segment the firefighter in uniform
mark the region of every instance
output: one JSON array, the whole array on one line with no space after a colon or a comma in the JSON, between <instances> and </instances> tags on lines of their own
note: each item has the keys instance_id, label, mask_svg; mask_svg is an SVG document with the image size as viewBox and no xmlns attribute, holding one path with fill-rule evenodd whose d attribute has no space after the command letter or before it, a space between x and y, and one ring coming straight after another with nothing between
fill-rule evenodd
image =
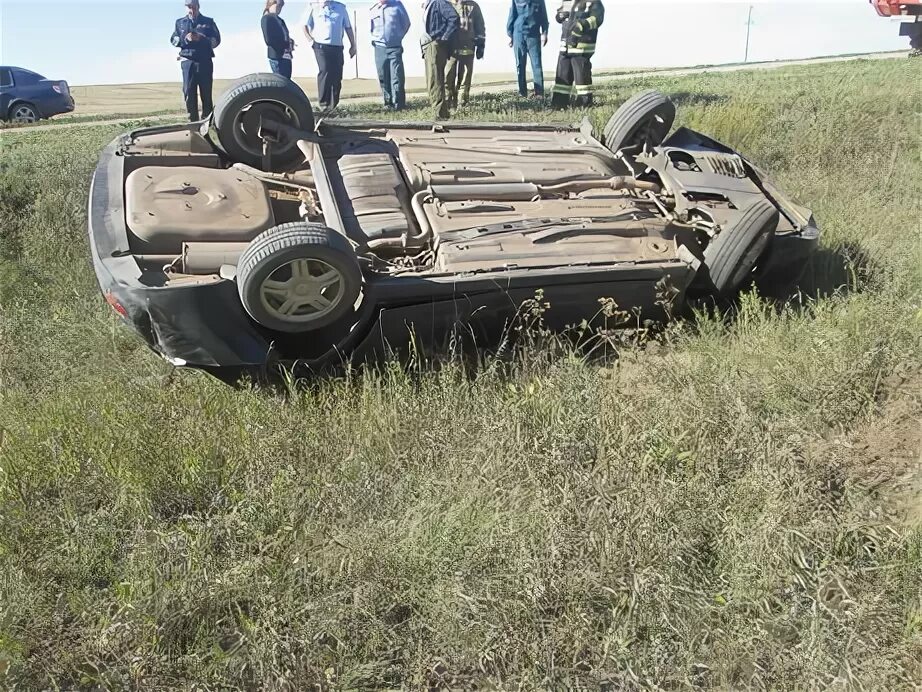
<instances>
[{"instance_id":1,"label":"firefighter in uniform","mask_svg":"<svg viewBox=\"0 0 922 692\"><path fill-rule=\"evenodd\" d=\"M476 0L452 0L452 4L459 15L459 26L452 55L448 62L446 80L446 95L450 108L457 108L459 91L461 92L461 103L467 103L469 99L474 60L483 58L485 47L485 21L481 10Z\"/></svg>"},{"instance_id":2,"label":"firefighter in uniform","mask_svg":"<svg viewBox=\"0 0 922 692\"><path fill-rule=\"evenodd\" d=\"M571 94L575 91L576 96L575 105L580 108L592 105L591 82L591 58L594 53L598 31L604 20L604 8L601 0L565 0L556 12L555 20L562 25L561 43L551 104L555 108L565 108L569 106Z\"/></svg>"}]
</instances>

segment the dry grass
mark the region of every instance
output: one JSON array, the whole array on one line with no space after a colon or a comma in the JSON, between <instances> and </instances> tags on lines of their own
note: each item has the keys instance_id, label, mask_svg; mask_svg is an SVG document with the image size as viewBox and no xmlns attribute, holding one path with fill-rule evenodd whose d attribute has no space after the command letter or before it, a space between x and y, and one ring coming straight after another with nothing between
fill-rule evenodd
<instances>
[{"instance_id":1,"label":"dry grass","mask_svg":"<svg viewBox=\"0 0 922 692\"><path fill-rule=\"evenodd\" d=\"M682 120L726 140L775 170L782 186L815 208L825 236L809 293L783 307L748 294L731 320L701 315L602 367L565 353L525 352L507 369L488 365L472 380L456 368L402 370L395 365L283 395L227 388L196 372L172 372L115 322L99 297L86 252L84 209L93 156L116 130L103 128L4 136L0 200L0 657L7 669L3 685L18 689L323 689L469 687L512 689L916 689L922 680L922 529L900 514L909 484L905 460L839 455L839 443L874 425L881 405L922 360L922 291L919 201L922 187L915 64L858 62L771 72L657 80L607 87L591 117L599 125L627 93L653 84L677 96ZM467 114L491 120L553 118L508 95L479 97Z\"/></svg>"}]
</instances>

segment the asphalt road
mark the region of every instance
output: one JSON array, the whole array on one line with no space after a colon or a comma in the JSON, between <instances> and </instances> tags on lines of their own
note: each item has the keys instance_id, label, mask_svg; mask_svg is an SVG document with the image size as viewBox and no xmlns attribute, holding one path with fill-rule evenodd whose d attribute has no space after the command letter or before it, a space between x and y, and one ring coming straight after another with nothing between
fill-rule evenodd
<instances>
[{"instance_id":1,"label":"asphalt road","mask_svg":"<svg viewBox=\"0 0 922 692\"><path fill-rule=\"evenodd\" d=\"M643 79L647 77L679 76L708 73L731 72L746 70L765 70L793 66L839 62L858 59L876 60L906 58L907 51L844 56L826 57L796 60L682 68L600 75L594 79L594 83ZM161 115L149 115L141 114L101 120L77 122L59 121L24 127L9 128L5 131L26 131L31 132L79 127L116 124L137 119L154 122L175 121L186 116L181 110L174 113ZM507 91L517 88L515 83L510 81L472 88L473 93L494 93ZM378 95L368 96L344 97L341 102L350 103L377 102L381 99ZM410 91L417 94L423 92L417 91Z\"/></svg>"}]
</instances>

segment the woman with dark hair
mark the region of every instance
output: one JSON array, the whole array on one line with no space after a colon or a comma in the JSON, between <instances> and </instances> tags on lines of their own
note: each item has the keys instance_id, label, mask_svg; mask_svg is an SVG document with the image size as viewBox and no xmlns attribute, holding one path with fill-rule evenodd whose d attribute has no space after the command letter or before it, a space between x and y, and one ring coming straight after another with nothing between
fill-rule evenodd
<instances>
[{"instance_id":1,"label":"woman with dark hair","mask_svg":"<svg viewBox=\"0 0 922 692\"><path fill-rule=\"evenodd\" d=\"M291 39L286 25L279 15L285 3L284 0L267 0L261 21L262 31L267 48L267 53L270 66L273 73L280 74L290 79L292 74L292 52L294 48L294 43Z\"/></svg>"}]
</instances>

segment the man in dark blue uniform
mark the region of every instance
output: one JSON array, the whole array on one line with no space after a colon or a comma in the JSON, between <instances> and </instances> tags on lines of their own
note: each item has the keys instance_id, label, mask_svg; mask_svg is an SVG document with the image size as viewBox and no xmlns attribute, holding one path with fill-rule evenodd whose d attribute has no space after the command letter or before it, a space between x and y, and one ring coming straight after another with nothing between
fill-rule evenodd
<instances>
[{"instance_id":1,"label":"man in dark blue uniform","mask_svg":"<svg viewBox=\"0 0 922 692\"><path fill-rule=\"evenodd\" d=\"M199 0L185 0L187 15L177 20L171 39L171 44L180 49L178 58L181 62L183 77L183 94L190 121L199 121L198 95L201 97L203 115L208 116L213 110L212 100L213 66L214 49L220 44L221 39L219 31L213 19L199 13Z\"/></svg>"}]
</instances>

